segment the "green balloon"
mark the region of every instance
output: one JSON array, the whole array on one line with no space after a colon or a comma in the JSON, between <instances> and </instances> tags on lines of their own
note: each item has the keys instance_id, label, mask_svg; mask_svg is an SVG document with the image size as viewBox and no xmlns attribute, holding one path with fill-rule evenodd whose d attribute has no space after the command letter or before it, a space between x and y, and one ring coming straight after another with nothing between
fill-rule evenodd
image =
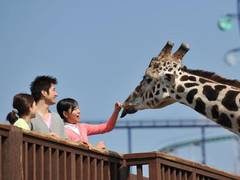
<instances>
[{"instance_id":1,"label":"green balloon","mask_svg":"<svg viewBox=\"0 0 240 180\"><path fill-rule=\"evenodd\" d=\"M218 20L218 28L222 31L227 31L231 29L232 29L233 25L232 22L232 18L228 16L225 16L221 18Z\"/></svg>"}]
</instances>

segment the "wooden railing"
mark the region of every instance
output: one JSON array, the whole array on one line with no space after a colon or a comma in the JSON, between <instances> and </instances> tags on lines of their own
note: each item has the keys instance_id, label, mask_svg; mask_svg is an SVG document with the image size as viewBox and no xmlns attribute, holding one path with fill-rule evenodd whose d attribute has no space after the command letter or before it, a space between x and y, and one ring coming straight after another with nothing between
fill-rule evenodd
<instances>
[{"instance_id":1,"label":"wooden railing","mask_svg":"<svg viewBox=\"0 0 240 180\"><path fill-rule=\"evenodd\" d=\"M240 175L239 177L229 174L225 172L214 169L205 165L186 160L172 156L159 152L148 152L150 153L145 153L125 154L123 157L126 162L127 167L136 167L136 175L139 179L143 179L143 165L148 169L149 175L149 179L158 180L225 180L236 179L240 180Z\"/></svg>"},{"instance_id":2,"label":"wooden railing","mask_svg":"<svg viewBox=\"0 0 240 180\"><path fill-rule=\"evenodd\" d=\"M126 154L122 155L115 152L109 151L102 152L96 149L90 149L86 145L66 141L53 138L53 137L34 132L24 132L20 129L12 126L4 125L0 125L0 180L134 180L132 179L141 180L149 179L152 180L224 180L240 180L239 176L234 175L224 172L196 163L168 155L164 153L157 152ZM136 167L136 172L131 171L132 167ZM143 172L146 167L147 173L145 176Z\"/></svg>"}]
</instances>

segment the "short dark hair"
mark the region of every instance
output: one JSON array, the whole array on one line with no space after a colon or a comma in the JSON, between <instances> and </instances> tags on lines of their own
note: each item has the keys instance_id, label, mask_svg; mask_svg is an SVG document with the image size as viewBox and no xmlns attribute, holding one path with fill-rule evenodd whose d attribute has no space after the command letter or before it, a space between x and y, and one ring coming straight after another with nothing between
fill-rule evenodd
<instances>
[{"instance_id":1,"label":"short dark hair","mask_svg":"<svg viewBox=\"0 0 240 180\"><path fill-rule=\"evenodd\" d=\"M45 75L43 76L37 76L32 82L30 86L31 93L35 101L38 102L41 98L42 96L41 91L43 90L48 92L49 94L49 90L52 84L56 85L57 83L57 79L55 77L49 76L45 76Z\"/></svg>"},{"instance_id":2,"label":"short dark hair","mask_svg":"<svg viewBox=\"0 0 240 180\"><path fill-rule=\"evenodd\" d=\"M65 98L61 100L57 103L57 111L61 118L66 122L67 122L63 114L64 111L68 112L69 110L73 111L76 107L79 107L78 103L75 99L69 98Z\"/></svg>"},{"instance_id":3,"label":"short dark hair","mask_svg":"<svg viewBox=\"0 0 240 180\"><path fill-rule=\"evenodd\" d=\"M14 124L18 118L20 118L25 115L28 115L30 112L30 108L33 104L34 103L34 99L30 94L22 93L18 93L20 94L16 94L13 99L13 103L12 105L14 109L13 111L9 112L6 118L10 123L10 124Z\"/></svg>"}]
</instances>

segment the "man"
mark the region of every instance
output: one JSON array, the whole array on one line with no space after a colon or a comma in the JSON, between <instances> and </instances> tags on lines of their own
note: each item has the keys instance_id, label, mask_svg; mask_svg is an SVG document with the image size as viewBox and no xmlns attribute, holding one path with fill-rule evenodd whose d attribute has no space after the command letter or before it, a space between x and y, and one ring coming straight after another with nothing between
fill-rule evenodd
<instances>
[{"instance_id":1,"label":"man","mask_svg":"<svg viewBox=\"0 0 240 180\"><path fill-rule=\"evenodd\" d=\"M30 88L32 95L36 103L37 109L36 117L32 120L32 127L34 131L37 131L45 133L49 133L52 135L63 138L67 138L67 137L64 131L64 125L63 121L57 113L51 112L48 107L56 103L57 92L56 89L57 79L53 77L49 76L37 76L33 82L31 83Z\"/></svg>"}]
</instances>

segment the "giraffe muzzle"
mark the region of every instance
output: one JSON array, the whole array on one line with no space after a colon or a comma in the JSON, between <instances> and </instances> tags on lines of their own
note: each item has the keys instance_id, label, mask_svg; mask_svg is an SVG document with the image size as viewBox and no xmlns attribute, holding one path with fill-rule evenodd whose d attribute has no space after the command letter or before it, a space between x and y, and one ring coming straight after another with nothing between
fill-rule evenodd
<instances>
[{"instance_id":1,"label":"giraffe muzzle","mask_svg":"<svg viewBox=\"0 0 240 180\"><path fill-rule=\"evenodd\" d=\"M124 108L121 114L120 118L122 118L126 116L128 114L132 114L137 112L137 110L133 108L126 108L128 109Z\"/></svg>"}]
</instances>

